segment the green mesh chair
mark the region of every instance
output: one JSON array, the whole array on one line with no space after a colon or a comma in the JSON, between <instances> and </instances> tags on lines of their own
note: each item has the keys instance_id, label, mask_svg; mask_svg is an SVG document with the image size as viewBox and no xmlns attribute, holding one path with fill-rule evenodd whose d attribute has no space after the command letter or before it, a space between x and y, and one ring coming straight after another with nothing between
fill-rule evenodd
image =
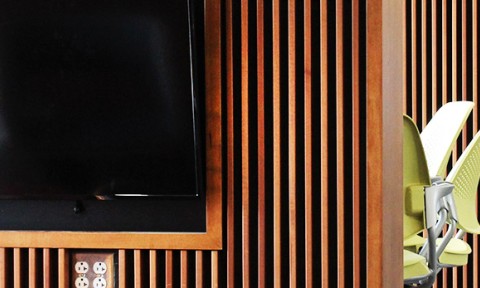
<instances>
[{"instance_id":1,"label":"green mesh chair","mask_svg":"<svg viewBox=\"0 0 480 288\"><path fill-rule=\"evenodd\" d=\"M457 235L457 238L461 238L465 232L473 234L480 234L480 225L477 219L476 199L477 195L478 185L480 177L480 132L475 135L475 136L456 163L447 177L447 181L452 182L455 186L453 193L454 200L457 207L458 223L458 227L461 229Z\"/></svg>"},{"instance_id":2,"label":"green mesh chair","mask_svg":"<svg viewBox=\"0 0 480 288\"><path fill-rule=\"evenodd\" d=\"M429 172L431 178L438 176L443 179L446 173L446 169L452 150L457 139L463 128L465 123L475 104L473 102L465 101L459 101L455 102L449 102L442 106L433 116L421 133L421 138L427 161Z\"/></svg>"},{"instance_id":3,"label":"green mesh chair","mask_svg":"<svg viewBox=\"0 0 480 288\"><path fill-rule=\"evenodd\" d=\"M465 123L475 104L469 101L458 101L446 103L436 112L423 130L420 135L426 158L430 177L434 181L440 181L444 179L448 162L453 148L456 141L463 128ZM409 238L404 241L404 248L413 252L417 251L424 245L425 241L423 237L415 235Z\"/></svg>"},{"instance_id":4,"label":"green mesh chair","mask_svg":"<svg viewBox=\"0 0 480 288\"><path fill-rule=\"evenodd\" d=\"M445 251L446 246L456 247L455 242L449 243L453 236L455 229L455 218L450 219L451 224L445 237L437 241L439 235L447 220L454 210L445 199L452 196L453 185L445 182L438 182L432 185L422 144L418 130L411 118L404 116L403 121L403 175L404 211L404 224L403 235L405 240L415 236L426 228L428 235L426 244L418 255L413 251L404 250L404 285L413 285L417 287L429 287L433 284L440 267L437 255L445 254L454 259L456 263L460 262L458 255ZM461 258L465 256L460 253Z\"/></svg>"},{"instance_id":5,"label":"green mesh chair","mask_svg":"<svg viewBox=\"0 0 480 288\"><path fill-rule=\"evenodd\" d=\"M403 121L403 179L404 213L403 235L404 240L416 235L425 228L425 204L424 200L425 196L424 188L431 185L426 161L422 145L417 127L408 116L404 116ZM426 287L431 286L435 278L436 264L436 253L435 249L430 249L428 265L425 257L410 251L404 250L404 283L407 285L411 284L413 285L422 284ZM435 247L435 240L432 226L429 230L432 235L432 239L429 239L431 247Z\"/></svg>"}]
</instances>

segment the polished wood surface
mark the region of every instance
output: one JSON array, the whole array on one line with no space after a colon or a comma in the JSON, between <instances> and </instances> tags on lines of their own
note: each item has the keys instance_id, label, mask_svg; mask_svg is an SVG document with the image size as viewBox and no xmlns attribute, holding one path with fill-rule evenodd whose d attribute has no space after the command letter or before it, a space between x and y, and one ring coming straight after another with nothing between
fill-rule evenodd
<instances>
[{"instance_id":1,"label":"polished wood surface","mask_svg":"<svg viewBox=\"0 0 480 288\"><path fill-rule=\"evenodd\" d=\"M250 132L250 128L249 85L249 52L248 48L249 42L249 35L248 31L249 25L249 9L248 0L241 0L241 52L242 56L241 63L241 134L242 146L241 150L242 156L242 204L241 206L242 212L242 282L244 287L250 287L250 228L250 199L249 195L250 191Z\"/></svg>"},{"instance_id":2,"label":"polished wood surface","mask_svg":"<svg viewBox=\"0 0 480 288\"><path fill-rule=\"evenodd\" d=\"M305 78L304 83L304 140L304 156L305 162L304 166L305 174L304 178L305 192L304 201L305 235L305 287L313 287L313 233L312 204L312 195L313 191L312 184L313 179L312 168L312 89L312 46L311 39L312 35L311 26L312 17L311 12L311 0L306 0L304 3L304 71Z\"/></svg>"},{"instance_id":3,"label":"polished wood surface","mask_svg":"<svg viewBox=\"0 0 480 288\"><path fill-rule=\"evenodd\" d=\"M452 8L450 2L438 0L425 3L417 0L328 1L262 1L207 0L205 19L206 60L207 121L218 124L207 127L207 152L224 150L208 161L211 173L206 183L212 192L207 200L210 206L208 235L192 233L184 243L181 235L143 233L62 233L50 232L40 236L28 233L12 233L6 249L0 250L0 286L13 287L13 270L5 267L14 263L14 248L20 248L20 255L25 255L26 248L34 248L37 258L43 252L44 266L52 270L49 281L60 284L57 252L67 256L70 249L87 248L118 250L119 287L249 287L387 287L401 285L397 238L387 234L400 225L389 213L402 213L387 204L400 201L395 193L384 195L383 191L396 191L400 167L390 167L401 155L390 155L387 150L401 143L398 128L402 108L417 113L416 119L424 124L436 106L430 96L431 90L446 98L451 94L451 72L447 61L441 59L452 43L440 28L437 35L428 29L433 26L451 25L451 19L433 11ZM439 78L433 82L430 65L437 65ZM95 248L80 243L95 236ZM408 17L415 25L402 23L413 10L419 17ZM30 246L39 236L45 245ZM396 38L392 40L385 35L388 31ZM476 45L473 40L467 40L466 45ZM475 273L468 272L468 278L477 277ZM223 187L226 195L217 194ZM22 261L21 266L29 265L29 261ZM426 77L429 86L423 87Z\"/></svg>"},{"instance_id":4,"label":"polished wood surface","mask_svg":"<svg viewBox=\"0 0 480 288\"><path fill-rule=\"evenodd\" d=\"M337 274L338 287L342 288L345 287L344 274L345 276L345 212L345 189L344 181L345 167L344 163L345 159L344 154L344 96L344 54L343 20L344 6L343 0L337 0L336 5L336 56L336 91L337 95L336 100L336 140L336 147L337 155L336 159L337 163L336 176L337 195L336 199L337 209Z\"/></svg>"},{"instance_id":5,"label":"polished wood surface","mask_svg":"<svg viewBox=\"0 0 480 288\"><path fill-rule=\"evenodd\" d=\"M329 137L328 128L329 124L328 117L329 113L328 104L329 100L328 89L329 78L328 77L328 24L328 5L332 1L320 0L320 7L320 75L320 131L320 174L321 180L320 191L321 197L320 201L321 213L321 240L320 244L321 258L321 273L322 277L321 285L326 288L329 284L329 253L331 249L329 245L330 224L329 221L329 175L330 173L328 165L329 156L328 141Z\"/></svg>"},{"instance_id":6,"label":"polished wood surface","mask_svg":"<svg viewBox=\"0 0 480 288\"><path fill-rule=\"evenodd\" d=\"M404 8L402 0L388 1L377 0L367 3L367 105L367 228L367 272L367 287L398 287L402 285L403 281L402 273L397 273L403 269L402 238L394 231L401 231L403 226L402 217L397 217L403 214L403 207L395 203L402 203L402 181L394 183L390 180L402 175L402 152L402 128L401 115L403 88L402 69L395 69L391 67L403 67L403 46L401 42L403 29L399 23L403 23L402 14L397 12Z\"/></svg>"},{"instance_id":7,"label":"polished wood surface","mask_svg":"<svg viewBox=\"0 0 480 288\"><path fill-rule=\"evenodd\" d=\"M257 0L256 6L257 12L256 16L257 26L257 49L256 53L257 67L257 140L257 165L258 185L257 183L258 195L257 222L258 226L257 233L258 233L257 240L258 241L257 248L257 267L258 287L265 287L266 283L266 215L266 198L265 159L265 78L264 70L265 66L264 59L265 40L264 29L264 11L265 9L263 0Z\"/></svg>"},{"instance_id":8,"label":"polished wood surface","mask_svg":"<svg viewBox=\"0 0 480 288\"><path fill-rule=\"evenodd\" d=\"M282 263L281 246L281 215L282 211L281 206L281 173L282 169L281 140L281 131L280 127L281 119L281 110L280 71L280 0L273 0L272 3L272 58L273 79L272 83L273 95L273 156L273 215L273 244L274 248L273 255L273 286L276 288L280 287L282 274L281 267Z\"/></svg>"}]
</instances>

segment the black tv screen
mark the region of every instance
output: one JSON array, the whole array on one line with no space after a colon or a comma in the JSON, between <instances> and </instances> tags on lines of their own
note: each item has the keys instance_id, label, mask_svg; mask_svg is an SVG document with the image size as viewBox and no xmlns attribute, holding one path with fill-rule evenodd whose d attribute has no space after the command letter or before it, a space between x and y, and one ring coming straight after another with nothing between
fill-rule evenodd
<instances>
[{"instance_id":1,"label":"black tv screen","mask_svg":"<svg viewBox=\"0 0 480 288\"><path fill-rule=\"evenodd\" d=\"M0 230L119 231L174 231L204 232L206 225L203 164L202 101L198 69L204 63L195 55L203 53L203 38L195 36L195 26L202 23L201 5L194 5L194 0L61 0L0 0Z\"/></svg>"},{"instance_id":2,"label":"black tv screen","mask_svg":"<svg viewBox=\"0 0 480 288\"><path fill-rule=\"evenodd\" d=\"M158 196L173 195L194 196L199 194L200 160L195 78L195 68L193 60L193 30L188 1L116 0L94 1L56 1L20 0L16 1L0 1L0 198L51 198L81 199L91 197L106 199L143 195Z\"/></svg>"}]
</instances>

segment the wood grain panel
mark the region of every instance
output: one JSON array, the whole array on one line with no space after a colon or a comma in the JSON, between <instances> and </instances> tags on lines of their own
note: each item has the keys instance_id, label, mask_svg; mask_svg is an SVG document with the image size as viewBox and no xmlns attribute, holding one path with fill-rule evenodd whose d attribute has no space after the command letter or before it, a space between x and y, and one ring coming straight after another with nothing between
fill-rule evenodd
<instances>
[{"instance_id":1,"label":"wood grain panel","mask_svg":"<svg viewBox=\"0 0 480 288\"><path fill-rule=\"evenodd\" d=\"M211 254L211 287L214 288L218 288L219 286L219 276L218 272L219 267L218 260L218 252L216 251L212 251Z\"/></svg>"},{"instance_id":2,"label":"wood grain panel","mask_svg":"<svg viewBox=\"0 0 480 288\"><path fill-rule=\"evenodd\" d=\"M438 50L437 43L438 40L437 35L437 0L431 0L431 23L432 27L431 32L431 71L432 75L431 86L432 92L431 96L432 106L432 114L438 110L437 96L438 94L438 81L437 79L438 75L437 71L438 67L437 62L437 48Z\"/></svg>"},{"instance_id":3,"label":"wood grain panel","mask_svg":"<svg viewBox=\"0 0 480 288\"><path fill-rule=\"evenodd\" d=\"M305 197L304 201L305 211L305 286L309 288L313 287L313 239L312 200L312 125L312 46L311 39L312 35L311 26L311 0L305 0L304 3L304 85L304 142L305 140L304 149L305 149L304 156L305 162L304 166L305 174L304 178L305 184Z\"/></svg>"},{"instance_id":4,"label":"wood grain panel","mask_svg":"<svg viewBox=\"0 0 480 288\"><path fill-rule=\"evenodd\" d=\"M442 0L442 104L445 104L447 102L448 88L448 78L447 80L448 74L448 62L447 64L448 56L448 49L447 42L448 38L447 21L447 0Z\"/></svg>"},{"instance_id":5,"label":"wood grain panel","mask_svg":"<svg viewBox=\"0 0 480 288\"><path fill-rule=\"evenodd\" d=\"M288 202L289 200L289 251L290 287L296 287L297 281L297 239L296 235L297 231L296 222L296 187L297 183L296 158L296 100L296 31L295 27L296 19L296 11L295 0L290 0L288 3L288 59L288 140L288 153L289 197Z\"/></svg>"},{"instance_id":6,"label":"wood grain panel","mask_svg":"<svg viewBox=\"0 0 480 288\"><path fill-rule=\"evenodd\" d=\"M204 277L203 276L204 272L203 271L203 251L196 251L195 254L196 255L195 260L195 287L198 288L202 288L203 286Z\"/></svg>"},{"instance_id":7,"label":"wood grain panel","mask_svg":"<svg viewBox=\"0 0 480 288\"><path fill-rule=\"evenodd\" d=\"M233 70L233 37L232 0L227 0L225 4L226 32L226 64L226 94L227 116L227 201L227 263L227 279L228 287L234 288L235 284L235 275L234 271L235 267L235 257L234 253L235 249L235 236L234 213L235 206L234 199L234 194L235 190L234 185L234 165L235 161L234 156L234 113Z\"/></svg>"},{"instance_id":8,"label":"wood grain panel","mask_svg":"<svg viewBox=\"0 0 480 288\"><path fill-rule=\"evenodd\" d=\"M126 260L126 251L124 250L119 250L118 253L118 271L119 275L118 276L119 284L119 288L126 288L127 286L126 277L127 279Z\"/></svg>"},{"instance_id":9,"label":"wood grain panel","mask_svg":"<svg viewBox=\"0 0 480 288\"><path fill-rule=\"evenodd\" d=\"M5 248L4 248L0 248L0 288L6 288L8 283L7 272L6 250Z\"/></svg>"},{"instance_id":10,"label":"wood grain panel","mask_svg":"<svg viewBox=\"0 0 480 288\"><path fill-rule=\"evenodd\" d=\"M427 1L421 1L421 80L421 102L422 104L421 109L422 113L421 118L422 122L422 130L426 126L427 120L427 87Z\"/></svg>"},{"instance_id":11,"label":"wood grain panel","mask_svg":"<svg viewBox=\"0 0 480 288\"><path fill-rule=\"evenodd\" d=\"M157 254L157 250L150 250L149 253L149 283L150 283L149 287L152 288L156 288L157 286L157 271L158 267Z\"/></svg>"},{"instance_id":12,"label":"wood grain panel","mask_svg":"<svg viewBox=\"0 0 480 288\"><path fill-rule=\"evenodd\" d=\"M472 101L478 105L478 0L473 0L472 3L472 69ZM473 253L473 274L472 272L473 280L473 287L478 287L479 285L478 272L479 274L479 260L478 253ZM472 134L474 135L478 129L478 109L473 109L473 123L472 127L473 129ZM473 251L479 251L478 239L478 235L473 235ZM478 210L478 199L477 201L477 212Z\"/></svg>"},{"instance_id":13,"label":"wood grain panel","mask_svg":"<svg viewBox=\"0 0 480 288\"><path fill-rule=\"evenodd\" d=\"M401 69L389 69L389 67L403 67L401 35L403 29L400 24L403 20L399 12L403 6L403 1L383 1L379 0L367 2L367 140L367 240L367 287L398 287L402 285L403 281L402 273L395 272L403 270L402 241L393 231L401 231L403 224L402 217L396 216L404 214L401 205L391 204L402 202L402 183L392 183L387 179L394 179L402 174L402 166L397 164L402 162L402 153L388 153L388 151L402 151L401 103L403 94L403 82ZM382 66L388 62L388 67Z\"/></svg>"},{"instance_id":14,"label":"wood grain panel","mask_svg":"<svg viewBox=\"0 0 480 288\"><path fill-rule=\"evenodd\" d=\"M275 288L281 287L281 215L281 165L282 161L281 152L281 133L280 126L281 120L280 107L281 103L280 98L280 43L280 0L273 0L272 23L272 36L273 80L272 86L273 92L273 206L273 244L274 248L273 255L273 282Z\"/></svg>"},{"instance_id":15,"label":"wood grain panel","mask_svg":"<svg viewBox=\"0 0 480 288\"><path fill-rule=\"evenodd\" d=\"M343 18L343 0L337 0L336 3L336 128L336 155L337 169L336 173L337 177L336 183L337 187L337 196L336 200L337 204L337 262L337 287L345 287L345 221L344 212L345 198L344 175L345 170L344 163L344 79L344 68L343 54L344 50L343 23L344 19Z\"/></svg>"},{"instance_id":16,"label":"wood grain panel","mask_svg":"<svg viewBox=\"0 0 480 288\"><path fill-rule=\"evenodd\" d=\"M180 266L181 264L180 271L180 286L183 288L187 288L188 286L188 256L187 251L181 251L180 254Z\"/></svg>"},{"instance_id":17,"label":"wood grain panel","mask_svg":"<svg viewBox=\"0 0 480 288\"><path fill-rule=\"evenodd\" d=\"M265 184L265 122L265 86L264 59L265 55L264 32L264 0L257 0L256 10L257 10L256 18L257 24L257 72L256 70L257 78L257 140L258 144L257 149L257 157L258 195L257 199L258 203L257 212L258 214L257 219L258 227L257 231L258 235L257 253L258 279L258 287L265 287L266 283L266 247L265 202Z\"/></svg>"},{"instance_id":18,"label":"wood grain panel","mask_svg":"<svg viewBox=\"0 0 480 288\"><path fill-rule=\"evenodd\" d=\"M69 287L69 257L67 252L66 249L58 249L58 284L59 288L65 288Z\"/></svg>"},{"instance_id":19,"label":"wood grain panel","mask_svg":"<svg viewBox=\"0 0 480 288\"><path fill-rule=\"evenodd\" d=\"M320 186L321 200L320 206L321 212L321 245L320 249L321 253L321 270L322 280L321 282L323 287L328 287L329 283L329 253L330 249L329 244L329 211L328 207L329 195L329 191L328 182L329 184L328 161L329 157L328 140L329 135L328 130L328 104L329 100L328 89L328 12L328 0L320 0L320 54L320 71L321 75L320 82L321 87L320 98L321 107L320 108L320 157L320 166L321 188Z\"/></svg>"},{"instance_id":20,"label":"wood grain panel","mask_svg":"<svg viewBox=\"0 0 480 288\"><path fill-rule=\"evenodd\" d=\"M398 178L397 170L389 171L390 155L384 163L374 157L382 155L385 145L401 141L395 133L398 123L394 120L402 106L400 94L397 100L391 100L385 91L407 74L405 63L393 62L403 76L393 77L377 61L384 59L387 46L406 58L405 50L386 45L384 30L396 35L395 44L405 49L406 36L384 24L385 16L394 4L405 21L405 3L394 0L370 0L367 7L362 1L279 1L228 1L205 0L205 61L206 69L207 121L217 123L206 127L208 153L212 153L213 147L223 147L224 155L215 154L208 162L209 171L215 171L207 179L208 187L214 187L207 201L212 213L208 213L208 226L213 236L189 235L187 248L194 250L195 260L186 250L174 251L182 238L174 235L153 236L140 248L137 243L146 236L127 233L107 233L100 235L94 248L118 249L119 287L135 286L184 287L192 283L197 287L271 286L340 287L363 287L398 286L399 268L396 261L390 262L391 253L398 243L382 233L391 222L386 203L392 199L381 200L385 181ZM421 61L422 85L411 89L410 94L422 88L422 100L411 105L422 105L422 123L426 122L428 96L426 92L428 70L426 66L431 53L433 67L435 41L432 33L432 51L427 51L426 4L413 0L412 9L421 3L421 54L409 57L409 61ZM58 281L55 275L67 272L60 259L68 255L68 248L93 248L77 244L84 239L80 234L50 233L43 240L44 267L50 266L50 252L56 255L59 242L51 239L62 236L62 241L72 241L72 245L58 251L58 271L53 272L51 281ZM366 195L363 169L366 165L364 147L368 147L369 172L375 162L380 179L368 172L368 211L378 211L365 222L367 208L363 199ZM12 237L17 249L28 246L37 235L19 233ZM362 237L367 232L361 221L381 227L378 240L368 231L368 242ZM224 250L212 251L221 247L221 222L225 228ZM0 267L0 280L15 274ZM387 141L384 127L392 128L393 139ZM6 265L5 250L0 250L0 264ZM225 124L225 143L221 143L222 132L221 119ZM196 243L206 239L214 242L210 247ZM396 93L406 93L405 80ZM364 60L365 49L376 56ZM223 185L226 194L223 202L219 193ZM368 130L364 125L364 116L368 114ZM417 24L409 33L419 33ZM226 174L222 181L222 160ZM435 20L432 0L432 27ZM14 252L6 252L10 262ZM163 241L162 247L156 246L156 240ZM370 132L367 146L365 130ZM367 94L368 113L364 109ZM363 81L368 70L367 86ZM222 116L222 104L227 114ZM362 259L362 254L374 258ZM361 252L367 245L368 253ZM388 272L383 267L389 262ZM410 81L418 82L413 75Z\"/></svg>"},{"instance_id":21,"label":"wood grain panel","mask_svg":"<svg viewBox=\"0 0 480 288\"><path fill-rule=\"evenodd\" d=\"M174 283L173 276L173 251L169 250L165 251L165 287L170 288L168 287L173 287Z\"/></svg>"},{"instance_id":22,"label":"wood grain panel","mask_svg":"<svg viewBox=\"0 0 480 288\"><path fill-rule=\"evenodd\" d=\"M43 250L43 272L43 287L50 287L52 282L51 276L52 268L50 263L51 259L51 250L46 248L44 249Z\"/></svg>"},{"instance_id":23,"label":"wood grain panel","mask_svg":"<svg viewBox=\"0 0 480 288\"><path fill-rule=\"evenodd\" d=\"M360 74L359 58L359 0L352 0L352 50L351 54L352 60L352 123L352 165L351 169L352 173L352 205L353 209L352 213L353 217L353 225L352 229L353 239L353 284L355 288L361 288L361 267L362 265L360 257L361 247L361 241L360 237L361 233L360 220L359 214L361 216L360 205L361 190L360 185L360 159L361 155L360 146L360 82L359 74Z\"/></svg>"},{"instance_id":24,"label":"wood grain panel","mask_svg":"<svg viewBox=\"0 0 480 288\"><path fill-rule=\"evenodd\" d=\"M28 251L28 287L31 288L36 288L37 279L38 275L36 261L37 263L37 260L36 249L32 248L29 248Z\"/></svg>"},{"instance_id":25,"label":"wood grain panel","mask_svg":"<svg viewBox=\"0 0 480 288\"><path fill-rule=\"evenodd\" d=\"M250 185L249 181L250 173L250 167L249 126L249 55L249 51L248 47L249 43L249 35L248 31L249 23L248 19L249 15L249 11L248 0L241 0L241 52L242 56L241 65L241 119L242 125L241 129L242 149L241 147L242 155L242 267L243 287L250 287L250 226L249 222L250 218L250 201L249 197Z\"/></svg>"},{"instance_id":26,"label":"wood grain panel","mask_svg":"<svg viewBox=\"0 0 480 288\"><path fill-rule=\"evenodd\" d=\"M411 109L412 113L411 118L416 122L418 118L417 113L418 83L417 60L417 16L416 18L417 12L417 0L411 0L411 43L411 57L410 61L411 69L411 100L412 105Z\"/></svg>"},{"instance_id":27,"label":"wood grain panel","mask_svg":"<svg viewBox=\"0 0 480 288\"><path fill-rule=\"evenodd\" d=\"M21 273L22 269L21 252L20 248L14 248L13 251L13 287L16 288L20 288L22 285L22 277ZM59 284L60 287L66 287L65 285L61 285Z\"/></svg>"},{"instance_id":28,"label":"wood grain panel","mask_svg":"<svg viewBox=\"0 0 480 288\"><path fill-rule=\"evenodd\" d=\"M133 272L134 280L134 287L137 288L142 288L143 286L142 267L142 257L141 250L134 250L134 274Z\"/></svg>"}]
</instances>

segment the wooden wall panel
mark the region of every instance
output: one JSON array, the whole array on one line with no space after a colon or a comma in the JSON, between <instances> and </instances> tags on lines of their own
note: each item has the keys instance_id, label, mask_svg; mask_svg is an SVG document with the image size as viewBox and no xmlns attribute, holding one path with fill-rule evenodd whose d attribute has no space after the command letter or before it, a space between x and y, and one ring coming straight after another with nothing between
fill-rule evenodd
<instances>
[{"instance_id":1,"label":"wooden wall panel","mask_svg":"<svg viewBox=\"0 0 480 288\"><path fill-rule=\"evenodd\" d=\"M394 45L382 30L393 31L394 18L402 20L418 6L404 3L398 10L399 1L373 0L368 1L254 0L232 1L207 0L204 18L209 20L205 38L209 43L206 56L207 91L221 94L222 115L223 179L208 179L217 184L223 181L223 203L214 212L223 222L223 251L118 250L118 287L380 287L401 281L400 252L399 240L385 235L400 225L401 213L387 215L388 204L397 203L398 189L388 186L391 195L383 198L383 191L389 182L400 183L399 167L392 167L396 154L376 166L373 161L382 158L384 145L399 146L402 140L395 134L401 124L400 112L409 102L409 111L430 111L426 106L430 89L422 86L428 79L428 53L428 39L420 42L422 52L417 54L417 43L409 39L413 52L405 53L407 35L395 40ZM63 285L68 283L68 249L30 249L31 261L22 261L22 249L0 249L0 287L9 286L48 270L38 281ZM408 24L410 35L429 35L427 6L423 3L421 25ZM407 71L406 61L422 64L421 81L417 81L415 64ZM399 97L408 86L408 93L421 95L419 102ZM399 69L387 69L382 66L382 56L396 64ZM408 76L412 82L397 89L393 84ZM32 264L35 257L43 257L43 265ZM392 44L398 53L384 53ZM381 11L395 11L387 19ZM425 122L430 112L418 116ZM381 179L374 178L380 173Z\"/></svg>"}]
</instances>

